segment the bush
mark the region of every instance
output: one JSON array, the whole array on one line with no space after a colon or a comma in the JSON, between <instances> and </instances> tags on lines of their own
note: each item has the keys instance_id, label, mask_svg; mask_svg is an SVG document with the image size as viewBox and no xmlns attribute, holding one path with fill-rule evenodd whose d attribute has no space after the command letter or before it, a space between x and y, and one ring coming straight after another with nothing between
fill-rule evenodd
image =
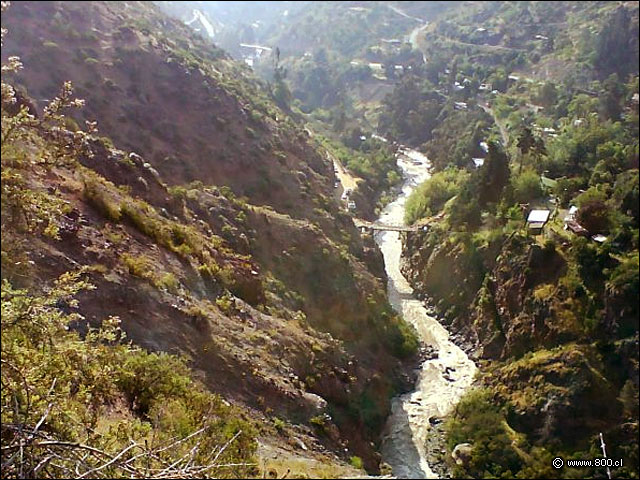
<instances>
[{"instance_id":1,"label":"bush","mask_svg":"<svg viewBox=\"0 0 640 480\"><path fill-rule=\"evenodd\" d=\"M533 170L525 170L520 174L512 178L512 185L514 200L517 203L528 203L535 199L540 198L543 194L539 175Z\"/></svg>"},{"instance_id":2,"label":"bush","mask_svg":"<svg viewBox=\"0 0 640 480\"><path fill-rule=\"evenodd\" d=\"M415 189L407 200L405 215L405 222L410 225L417 220L426 217L437 214L444 206L446 202L454 196L460 191L460 186L468 179L468 174L463 170L455 168L450 168L442 172L438 172Z\"/></svg>"},{"instance_id":3,"label":"bush","mask_svg":"<svg viewBox=\"0 0 640 480\"><path fill-rule=\"evenodd\" d=\"M107 187L102 181L100 181L98 176L94 174L88 174L82 177L83 185L83 194L88 203L101 213L106 218L114 222L118 222L121 218L122 213L119 205L115 199L109 193Z\"/></svg>"},{"instance_id":4,"label":"bush","mask_svg":"<svg viewBox=\"0 0 640 480\"><path fill-rule=\"evenodd\" d=\"M129 476L123 462L142 471L161 470L194 452L191 464L204 466L210 463L213 454L229 442L218 459L218 464L237 464L231 468L214 468L208 471L217 478L249 478L256 474L254 466L244 464L253 463L255 430L235 408L225 406L220 397L206 391L192 379L189 369L182 359L163 353L151 353L118 341L124 337L116 318L107 319L100 330L91 329L82 337L68 326L79 318L76 314L64 314L59 305L73 303L73 294L90 287L77 273L66 273L42 295L24 290L15 290L6 280L2 284L2 395L3 427L14 424L21 429L2 437L3 459L3 476L16 477L19 470L27 477L65 478L76 467L83 474L101 466L101 475L108 479ZM105 452L104 456L85 456L81 464L76 460L86 452L75 447L79 442ZM39 447L28 441L26 434L33 431L37 423ZM52 454L56 456L56 464L36 472ZM120 413L107 415L116 400L123 403ZM16 450L18 443L23 447L21 456L5 454ZM28 408L21 407L22 399L29 399ZM126 447L129 451L117 461L118 456ZM158 449L182 439L171 448ZM113 459L106 467L104 457ZM48 441L59 446L46 447Z\"/></svg>"},{"instance_id":5,"label":"bush","mask_svg":"<svg viewBox=\"0 0 640 480\"><path fill-rule=\"evenodd\" d=\"M464 443L471 443L473 448L470 462L464 467L455 466L454 476L461 478L511 478L522 468L522 461L514 448L505 426L505 418L499 407L495 405L490 391L485 389L475 389L466 394L457 405L454 415L445 423L448 450L452 451L457 444Z\"/></svg>"},{"instance_id":6,"label":"bush","mask_svg":"<svg viewBox=\"0 0 640 480\"><path fill-rule=\"evenodd\" d=\"M177 278L171 273L165 273L155 278L153 282L155 286L161 289L164 289L172 293L177 293L180 284Z\"/></svg>"},{"instance_id":7,"label":"bush","mask_svg":"<svg viewBox=\"0 0 640 480\"><path fill-rule=\"evenodd\" d=\"M121 259L127 268L130 274L142 278L149 279L153 278L152 265L154 264L150 258L143 255L136 256L125 253L121 255Z\"/></svg>"}]
</instances>

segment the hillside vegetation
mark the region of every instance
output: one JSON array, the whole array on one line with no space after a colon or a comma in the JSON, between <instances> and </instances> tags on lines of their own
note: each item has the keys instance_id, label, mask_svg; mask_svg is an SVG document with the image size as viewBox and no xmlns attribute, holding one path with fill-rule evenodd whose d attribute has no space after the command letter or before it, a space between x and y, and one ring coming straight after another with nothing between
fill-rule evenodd
<instances>
[{"instance_id":1,"label":"hillside vegetation","mask_svg":"<svg viewBox=\"0 0 640 480\"><path fill-rule=\"evenodd\" d=\"M281 461L260 454L275 449L294 466L293 475L355 474L351 463L377 473L380 461L376 445L393 395L409 386L402 366L417 350L416 334L388 307L380 258L332 198L333 166L289 115L278 108L258 78L148 3L19 2L3 13L3 25L9 29L3 48L2 171L3 385L3 407L14 413L3 427L3 462L12 467L6 475L66 476L79 474L112 476L147 475L223 476L284 475ZM62 463L48 457L66 452ZM21 441L28 455L16 456Z\"/></svg>"},{"instance_id":2,"label":"hillside vegetation","mask_svg":"<svg viewBox=\"0 0 640 480\"><path fill-rule=\"evenodd\" d=\"M425 91L438 91L444 98L432 102L438 121L419 138L401 123L403 114L388 123L399 133L427 151L435 173L407 200L407 222L425 221L442 211L442 220L431 222L429 232L408 233L404 251L409 260L404 271L417 291L434 302L445 321L482 363L480 386L463 400L448 423L448 448L468 442L472 447L470 460L453 465L455 475L479 478L554 478L576 474L587 477L598 475L603 469L555 470L549 466L553 457L584 458L599 456L599 433L606 438L608 455L624 458L624 467L612 470L616 479L637 476L638 388L638 123L637 4L559 2L553 3L485 2L463 11L451 12L430 27L419 45L439 68L411 81ZM410 105L409 115L418 115L428 100L407 102L402 91L409 95L416 90L405 86L389 98L391 111ZM532 209L548 209L551 216L541 235L528 228L526 217ZM564 225L572 205L573 221L584 229L576 234ZM617 53L605 59L604 48Z\"/></svg>"}]
</instances>

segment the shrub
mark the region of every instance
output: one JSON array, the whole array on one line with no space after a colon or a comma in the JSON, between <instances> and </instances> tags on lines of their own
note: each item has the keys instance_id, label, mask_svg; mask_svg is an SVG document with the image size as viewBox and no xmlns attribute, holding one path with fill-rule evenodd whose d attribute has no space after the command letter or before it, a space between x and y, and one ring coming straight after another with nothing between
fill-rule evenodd
<instances>
[{"instance_id":1,"label":"shrub","mask_svg":"<svg viewBox=\"0 0 640 480\"><path fill-rule=\"evenodd\" d=\"M512 184L514 199L515 202L520 203L528 203L532 200L542 197L542 189L539 175L533 170L525 170L519 175L512 177Z\"/></svg>"},{"instance_id":2,"label":"shrub","mask_svg":"<svg viewBox=\"0 0 640 480\"><path fill-rule=\"evenodd\" d=\"M410 224L421 218L427 217L438 213L444 206L446 202L459 192L461 184L468 178L468 174L462 170L450 168L442 172L438 172L415 189L407 200L406 206L405 219L406 223Z\"/></svg>"},{"instance_id":3,"label":"shrub","mask_svg":"<svg viewBox=\"0 0 640 480\"><path fill-rule=\"evenodd\" d=\"M109 193L104 183L100 181L98 176L94 174L88 174L82 177L83 185L83 194L88 203L101 213L106 218L114 222L118 222L121 218L121 209L117 202Z\"/></svg>"},{"instance_id":4,"label":"shrub","mask_svg":"<svg viewBox=\"0 0 640 480\"><path fill-rule=\"evenodd\" d=\"M216 299L216 304L223 312L227 312L227 313L231 311L234 304L233 298L226 294Z\"/></svg>"},{"instance_id":5,"label":"shrub","mask_svg":"<svg viewBox=\"0 0 640 480\"><path fill-rule=\"evenodd\" d=\"M452 451L457 444L464 443L471 443L473 447L470 462L464 467L455 467L454 476L462 478L490 478L511 477L522 468L522 461L514 448L505 427L505 419L499 407L493 402L491 392L485 389L475 389L466 394L457 405L454 415L446 422L445 426L448 450Z\"/></svg>"},{"instance_id":6,"label":"shrub","mask_svg":"<svg viewBox=\"0 0 640 480\"><path fill-rule=\"evenodd\" d=\"M234 468L215 468L208 471L217 478L252 478L256 470L251 465L256 446L254 427L241 418L240 412L224 404L219 396L210 393L193 380L185 362L177 357L163 353L151 353L117 341L123 337L117 318L107 319L99 330L90 329L84 337L69 328L70 322L79 320L76 314L64 314L58 305L73 301L72 296L91 285L81 280L78 273L66 273L43 294L14 289L6 280L2 284L2 395L3 425L17 425L26 432L22 438L19 430L2 438L3 451L14 451L15 445L22 444L22 456L3 455L3 474L14 477L20 468L26 477L64 478L76 467L83 474L102 465L101 477L120 478L129 475L123 461L141 471L159 471L192 453L191 464L205 466L211 462L211 452L220 451L219 464L237 464ZM75 447L79 442L106 452L104 457L114 459L106 466L102 456L85 456L81 463L76 460L86 452ZM123 414L106 416L110 403L124 398ZM41 444L37 448L28 442L26 434L33 431L35 424L41 426L38 437ZM38 465L43 465L53 453L56 457L56 465L48 465L45 472L35 470ZM29 408L14 409L16 400L29 398ZM118 455L124 448L134 449L117 462ZM169 449L163 447L177 441L181 441ZM59 446L46 447L48 441Z\"/></svg>"},{"instance_id":7,"label":"shrub","mask_svg":"<svg viewBox=\"0 0 640 480\"><path fill-rule=\"evenodd\" d=\"M172 293L176 293L180 284L178 280L174 274L168 272L163 274L158 277L155 277L153 282L155 286L161 289L164 289Z\"/></svg>"},{"instance_id":8,"label":"shrub","mask_svg":"<svg viewBox=\"0 0 640 480\"><path fill-rule=\"evenodd\" d=\"M285 427L286 423L281 419L277 417L276 416L273 420L275 428L279 431L283 431Z\"/></svg>"},{"instance_id":9,"label":"shrub","mask_svg":"<svg viewBox=\"0 0 640 480\"><path fill-rule=\"evenodd\" d=\"M138 277L148 279L153 279L153 273L151 269L153 264L152 260L144 255L135 256L130 254L124 253L120 258L127 268L129 273Z\"/></svg>"}]
</instances>

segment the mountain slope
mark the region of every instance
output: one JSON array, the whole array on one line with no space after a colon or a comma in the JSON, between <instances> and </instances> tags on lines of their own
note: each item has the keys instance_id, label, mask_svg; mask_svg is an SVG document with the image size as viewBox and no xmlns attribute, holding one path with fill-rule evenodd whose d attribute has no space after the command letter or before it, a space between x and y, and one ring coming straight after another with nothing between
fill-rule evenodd
<instances>
[{"instance_id":1,"label":"mountain slope","mask_svg":"<svg viewBox=\"0 0 640 480\"><path fill-rule=\"evenodd\" d=\"M107 315L118 315L130 340L150 350L184 354L207 388L250 410L261 426L261 437L304 455L323 455L324 461L358 455L374 473L379 467L375 446L389 407L389 397L406 385L401 362L417 350L413 333L391 312L386 300L383 280L370 272L381 272L380 260L331 198L333 171L303 132L260 91L260 82L220 52L144 2L111 3L23 2L12 6L3 19L10 32L1 53L20 55L27 67L15 77L21 103L38 115L64 79L73 81L87 105L72 117L99 121L100 132L108 137L89 136L87 150L48 172L30 172L29 188L66 205L63 216L55 217L59 238L26 235L3 209L3 226L14 241L3 243L3 278L34 291L63 272L85 265L92 266L90 280L98 288L79 294L79 306L73 310L95 326ZM60 138L71 138L77 127L69 116Z\"/></svg>"}]
</instances>

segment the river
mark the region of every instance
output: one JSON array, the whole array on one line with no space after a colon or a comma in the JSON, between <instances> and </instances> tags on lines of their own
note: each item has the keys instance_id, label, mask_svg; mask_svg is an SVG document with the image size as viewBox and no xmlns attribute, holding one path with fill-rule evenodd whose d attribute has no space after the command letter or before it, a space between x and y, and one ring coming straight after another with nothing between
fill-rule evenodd
<instances>
[{"instance_id":1,"label":"river","mask_svg":"<svg viewBox=\"0 0 640 480\"><path fill-rule=\"evenodd\" d=\"M376 241L382 252L388 279L388 297L393 308L415 327L422 342L433 347L438 353L438 357L426 361L421 365L414 391L392 399L392 412L387 421L382 447L382 459L392 467L394 476L398 478L438 478L427 462L426 440L430 433L432 417L441 418L450 412L462 395L472 384L477 367L461 349L450 341L448 332L434 317L429 315L422 302L414 297L413 290L402 274L400 268L402 245L399 232L388 231L376 233ZM402 225L406 200L414 188L429 177L427 158L414 150L406 149L397 161L404 174L402 191L396 200L385 208L378 221L383 224Z\"/></svg>"}]
</instances>

